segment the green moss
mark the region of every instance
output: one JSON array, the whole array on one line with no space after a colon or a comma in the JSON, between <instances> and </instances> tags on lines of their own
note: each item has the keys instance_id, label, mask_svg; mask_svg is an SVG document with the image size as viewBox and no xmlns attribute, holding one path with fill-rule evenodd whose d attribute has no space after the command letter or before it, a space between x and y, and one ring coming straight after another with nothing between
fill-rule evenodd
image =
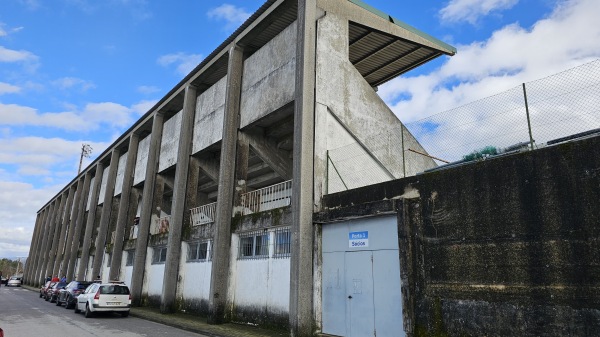
<instances>
[{"instance_id":1,"label":"green moss","mask_svg":"<svg viewBox=\"0 0 600 337\"><path fill-rule=\"evenodd\" d=\"M244 216L240 213L236 213L232 220L231 225L231 231L234 232L240 226Z\"/></svg>"},{"instance_id":2,"label":"green moss","mask_svg":"<svg viewBox=\"0 0 600 337\"><path fill-rule=\"evenodd\" d=\"M282 209L278 208L280 209L275 209L271 210L271 218L272 224L273 226L277 226L281 225L282 217L282 213L283 213Z\"/></svg>"},{"instance_id":3,"label":"green moss","mask_svg":"<svg viewBox=\"0 0 600 337\"><path fill-rule=\"evenodd\" d=\"M442 307L440 298L438 296L433 303L432 311L432 317L433 321L431 322L432 328L430 331L426 326L417 324L415 327L415 337L447 337L449 336L445 329L443 321Z\"/></svg>"}]
</instances>

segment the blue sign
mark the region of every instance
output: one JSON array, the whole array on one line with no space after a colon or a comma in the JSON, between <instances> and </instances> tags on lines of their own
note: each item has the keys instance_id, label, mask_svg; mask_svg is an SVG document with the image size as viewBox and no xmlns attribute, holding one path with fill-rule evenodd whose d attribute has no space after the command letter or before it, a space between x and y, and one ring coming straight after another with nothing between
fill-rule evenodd
<instances>
[{"instance_id":1,"label":"blue sign","mask_svg":"<svg viewBox=\"0 0 600 337\"><path fill-rule=\"evenodd\" d=\"M349 247L351 248L355 248L368 247L368 231L363 231L359 232L350 232L349 235Z\"/></svg>"}]
</instances>

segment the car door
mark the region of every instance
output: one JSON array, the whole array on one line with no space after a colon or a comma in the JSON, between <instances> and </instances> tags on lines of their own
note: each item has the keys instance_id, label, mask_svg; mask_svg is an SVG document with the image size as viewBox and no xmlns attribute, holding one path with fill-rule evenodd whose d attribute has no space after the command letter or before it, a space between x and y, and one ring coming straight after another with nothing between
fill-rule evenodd
<instances>
[{"instance_id":1,"label":"car door","mask_svg":"<svg viewBox=\"0 0 600 337\"><path fill-rule=\"evenodd\" d=\"M92 297L94 293L95 295L97 284L92 284L87 288L85 292L77 297L77 306L79 310L85 310L85 304L88 300L91 295Z\"/></svg>"}]
</instances>

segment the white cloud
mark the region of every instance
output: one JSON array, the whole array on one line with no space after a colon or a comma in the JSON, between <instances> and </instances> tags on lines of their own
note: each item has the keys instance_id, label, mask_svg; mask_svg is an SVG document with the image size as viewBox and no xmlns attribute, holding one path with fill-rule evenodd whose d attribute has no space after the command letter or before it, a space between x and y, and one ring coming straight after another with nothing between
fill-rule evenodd
<instances>
[{"instance_id":1,"label":"white cloud","mask_svg":"<svg viewBox=\"0 0 600 337\"><path fill-rule=\"evenodd\" d=\"M480 17L487 15L491 12L502 10L509 9L518 3L519 0L451 0L446 7L442 8L439 12L442 21L453 22L466 21L474 25Z\"/></svg>"},{"instance_id":2,"label":"white cloud","mask_svg":"<svg viewBox=\"0 0 600 337\"><path fill-rule=\"evenodd\" d=\"M0 82L0 95L13 93L17 93L21 91L21 89L20 87L9 84L8 83Z\"/></svg>"},{"instance_id":3,"label":"white cloud","mask_svg":"<svg viewBox=\"0 0 600 337\"><path fill-rule=\"evenodd\" d=\"M153 86L139 86L137 89L138 92L147 95L156 93L160 91L161 90L157 87Z\"/></svg>"},{"instance_id":4,"label":"white cloud","mask_svg":"<svg viewBox=\"0 0 600 337\"><path fill-rule=\"evenodd\" d=\"M242 24L244 21L250 17L251 13L247 12L243 9L230 4L224 4L211 10L207 13L208 17L213 19L222 20L226 21L226 30L230 30L235 28Z\"/></svg>"},{"instance_id":5,"label":"white cloud","mask_svg":"<svg viewBox=\"0 0 600 337\"><path fill-rule=\"evenodd\" d=\"M51 82L55 86L62 90L72 89L77 88L83 92L95 87L94 82L88 81L82 79L71 77L64 77Z\"/></svg>"},{"instance_id":6,"label":"white cloud","mask_svg":"<svg viewBox=\"0 0 600 337\"><path fill-rule=\"evenodd\" d=\"M132 106L132 109L137 112L137 114L141 116L142 115L149 111L158 101L159 100L149 100L147 101L142 101Z\"/></svg>"},{"instance_id":7,"label":"white cloud","mask_svg":"<svg viewBox=\"0 0 600 337\"><path fill-rule=\"evenodd\" d=\"M18 51L16 50L8 49L0 45L0 62L12 63L13 62L36 62L38 59L38 57L30 52L22 50Z\"/></svg>"},{"instance_id":8,"label":"white cloud","mask_svg":"<svg viewBox=\"0 0 600 337\"><path fill-rule=\"evenodd\" d=\"M188 74L202 61L203 57L201 54L188 54L180 52L179 53L169 54L161 56L157 61L159 65L167 67L168 66L175 65L178 73L184 76Z\"/></svg>"}]
</instances>

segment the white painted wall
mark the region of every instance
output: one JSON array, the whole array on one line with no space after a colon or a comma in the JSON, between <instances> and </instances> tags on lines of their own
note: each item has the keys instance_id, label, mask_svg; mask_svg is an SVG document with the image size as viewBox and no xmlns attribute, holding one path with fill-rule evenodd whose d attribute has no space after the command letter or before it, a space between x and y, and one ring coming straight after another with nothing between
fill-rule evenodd
<instances>
[{"instance_id":1,"label":"white painted wall","mask_svg":"<svg viewBox=\"0 0 600 337\"><path fill-rule=\"evenodd\" d=\"M296 41L296 23L294 22L255 53L244 62L240 111L241 123L242 128L292 101L295 95Z\"/></svg>"},{"instance_id":2,"label":"white painted wall","mask_svg":"<svg viewBox=\"0 0 600 337\"><path fill-rule=\"evenodd\" d=\"M110 265L108 262L109 256L108 251L107 253L105 248L105 251L103 255L103 261L100 273L102 281L103 282L108 282L112 280L109 280L110 270Z\"/></svg>"},{"instance_id":3,"label":"white painted wall","mask_svg":"<svg viewBox=\"0 0 600 337\"><path fill-rule=\"evenodd\" d=\"M95 181L95 177L92 177L90 180L90 186L87 197L86 207L86 211L88 211L90 210L91 198L93 192L93 188Z\"/></svg>"},{"instance_id":4,"label":"white painted wall","mask_svg":"<svg viewBox=\"0 0 600 337\"><path fill-rule=\"evenodd\" d=\"M224 110L227 75L197 97L194 124L193 136L192 153L196 153L213 144L221 140L222 138Z\"/></svg>"},{"instance_id":5,"label":"white painted wall","mask_svg":"<svg viewBox=\"0 0 600 337\"><path fill-rule=\"evenodd\" d=\"M140 141L138 145L138 150L135 167L134 178L134 186L145 180L146 168L148 158L151 134Z\"/></svg>"},{"instance_id":6,"label":"white painted wall","mask_svg":"<svg viewBox=\"0 0 600 337\"><path fill-rule=\"evenodd\" d=\"M180 111L164 123L163 130L163 135L161 138L159 165L158 172L162 172L166 169L175 165L177 160L178 148L180 135L182 115L182 111Z\"/></svg>"},{"instance_id":7,"label":"white painted wall","mask_svg":"<svg viewBox=\"0 0 600 337\"><path fill-rule=\"evenodd\" d=\"M121 194L123 185L123 180L124 178L126 161L128 156L128 153L124 153L126 154L121 155L119 159L117 172L116 179L115 183L114 196Z\"/></svg>"},{"instance_id":8,"label":"white painted wall","mask_svg":"<svg viewBox=\"0 0 600 337\"><path fill-rule=\"evenodd\" d=\"M106 188L108 180L108 176L110 168L110 164L106 166L103 172L101 186L100 184L100 189L98 201L98 205L104 204L103 203L106 192Z\"/></svg>"},{"instance_id":9,"label":"white painted wall","mask_svg":"<svg viewBox=\"0 0 600 337\"><path fill-rule=\"evenodd\" d=\"M210 292L211 273L212 261L202 261L186 262L188 249L189 245L185 242L182 241L180 267L181 265L180 271L181 281L179 282L178 293L178 297L182 297L188 300L209 300Z\"/></svg>"}]
</instances>

